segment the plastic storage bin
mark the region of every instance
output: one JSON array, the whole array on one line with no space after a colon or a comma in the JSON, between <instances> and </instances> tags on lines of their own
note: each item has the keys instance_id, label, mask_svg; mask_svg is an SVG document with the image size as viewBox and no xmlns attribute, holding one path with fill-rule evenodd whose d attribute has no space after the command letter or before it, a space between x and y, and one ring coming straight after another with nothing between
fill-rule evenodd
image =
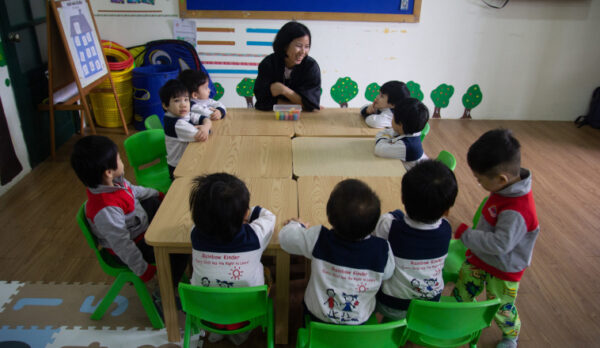
<instances>
[{"instance_id":1,"label":"plastic storage bin","mask_svg":"<svg viewBox=\"0 0 600 348\"><path fill-rule=\"evenodd\" d=\"M275 118L278 120L299 120L302 108L302 106L294 104L290 105L284 104L277 104L273 106L273 110L275 113Z\"/></svg>"},{"instance_id":2,"label":"plastic storage bin","mask_svg":"<svg viewBox=\"0 0 600 348\"><path fill-rule=\"evenodd\" d=\"M158 115L162 121L164 113L159 95L159 90L168 80L177 78L179 71L179 67L175 65L150 65L133 69L132 84L133 82L133 93L134 125L137 130L145 130L144 122L145 118L154 114Z\"/></svg>"}]
</instances>

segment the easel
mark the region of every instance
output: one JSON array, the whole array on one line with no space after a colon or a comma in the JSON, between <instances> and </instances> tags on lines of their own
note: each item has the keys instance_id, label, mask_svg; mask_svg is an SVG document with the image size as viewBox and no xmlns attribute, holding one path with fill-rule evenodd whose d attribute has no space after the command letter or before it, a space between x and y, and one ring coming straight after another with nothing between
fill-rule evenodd
<instances>
[{"instance_id":1,"label":"easel","mask_svg":"<svg viewBox=\"0 0 600 348\"><path fill-rule=\"evenodd\" d=\"M96 23L88 0L47 0L48 70L49 98L48 105L41 105L40 110L49 110L50 122L51 156L55 159L55 137L54 110L76 110L83 111L93 134L96 132L86 96L108 77L123 126L126 135L129 135L128 129L114 84L108 67L108 63L101 47ZM70 8L73 4L82 12L90 18L93 25L88 25L95 45L92 49L101 58L99 71L89 77L83 75L82 70L87 63L82 63L76 52L74 58L72 48L76 46L72 36L66 37L65 28L72 30L71 23L63 23L58 9ZM54 104L54 95L57 91L74 82L78 92L60 104ZM82 136L84 129L82 117L80 127ZM64 64L67 60L69 64L69 68ZM75 104L80 100L82 104ZM103 60L104 66L100 65ZM78 41L79 46L82 41ZM83 58L87 58L84 53Z\"/></svg>"}]
</instances>

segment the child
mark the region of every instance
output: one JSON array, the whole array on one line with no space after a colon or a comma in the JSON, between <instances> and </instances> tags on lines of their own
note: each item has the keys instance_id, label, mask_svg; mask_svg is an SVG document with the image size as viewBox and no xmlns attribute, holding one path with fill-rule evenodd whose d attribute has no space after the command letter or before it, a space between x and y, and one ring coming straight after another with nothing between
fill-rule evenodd
<instances>
[{"instance_id":1,"label":"child","mask_svg":"<svg viewBox=\"0 0 600 348\"><path fill-rule=\"evenodd\" d=\"M381 86L380 91L374 102L361 108L360 112L368 126L374 128L387 128L392 127L392 121L393 117L392 108L403 100L410 97L410 92L405 83L398 81L388 81Z\"/></svg>"},{"instance_id":2,"label":"child","mask_svg":"<svg viewBox=\"0 0 600 348\"><path fill-rule=\"evenodd\" d=\"M513 136L511 131L504 129L497 129L486 132L470 147L467 156L468 164L481 186L491 193L482 210L482 216L474 230L461 223L455 232L455 238L460 239L468 248L465 262L462 266L453 294L458 301L472 301L482 292L485 284L487 299L501 298L501 306L494 319L502 331L502 340L497 347L516 347L521 324L515 304L519 283L525 270L530 265L534 244L539 232L539 228L536 211L531 189L532 176L530 171L520 167L520 144Z\"/></svg>"},{"instance_id":3,"label":"child","mask_svg":"<svg viewBox=\"0 0 600 348\"><path fill-rule=\"evenodd\" d=\"M225 106L219 102L209 98L210 94L209 81L208 76L202 71L189 69L182 71L177 78L186 86L190 95L191 112L204 116L210 117L211 121L219 120L225 117L226 113Z\"/></svg>"},{"instance_id":4,"label":"child","mask_svg":"<svg viewBox=\"0 0 600 348\"><path fill-rule=\"evenodd\" d=\"M100 245L114 255L146 283L155 276L156 271L153 248L145 243L144 236L149 224L160 204L161 193L154 189L130 184L124 177L124 166L115 143L107 137L94 135L90 135L82 138L75 143L71 159L71 165L78 177L85 185L88 199L85 205L85 213L92 232L98 239ZM172 255L171 260L174 283L177 284L186 267L187 261L187 255Z\"/></svg>"},{"instance_id":5,"label":"child","mask_svg":"<svg viewBox=\"0 0 600 348\"><path fill-rule=\"evenodd\" d=\"M167 154L167 161L171 177L173 180L173 172L184 152L189 142L202 141L207 141L211 125L210 117L193 114L190 114L190 107L188 91L186 87L179 80L173 79L168 81L161 88L159 92L163 108L165 109L164 122L165 139Z\"/></svg>"},{"instance_id":6,"label":"child","mask_svg":"<svg viewBox=\"0 0 600 348\"><path fill-rule=\"evenodd\" d=\"M375 309L375 297L383 280L389 279L394 271L394 257L389 245L384 239L370 235L376 225L380 212L380 201L376 194L363 182L355 179L348 179L337 184L331 194L327 204L327 217L333 228L332 231L320 225L309 227L297 219L290 220L279 232L279 241L282 249L291 254L301 255L312 260L311 265L311 275L304 297L305 309L313 320L336 324L359 325L367 321Z\"/></svg>"},{"instance_id":7,"label":"child","mask_svg":"<svg viewBox=\"0 0 600 348\"><path fill-rule=\"evenodd\" d=\"M382 288L377 295L377 311L388 318L396 320L405 318L411 299L420 299L439 301L444 286L442 271L452 233L451 225L442 217L447 216L456 199L458 190L455 175L447 166L438 161L427 160L417 164L404 175L402 181L402 201L406 210L406 214L399 210L382 215L373 234L388 240L394 253L396 269L392 278L383 282Z\"/></svg>"},{"instance_id":8,"label":"child","mask_svg":"<svg viewBox=\"0 0 600 348\"><path fill-rule=\"evenodd\" d=\"M401 159L407 171L417 163L428 158L424 152L420 137L420 133L427 123L429 118L429 112L426 106L418 100L413 98L406 98L398 103L393 109L394 118L392 123L392 127L379 132L376 136L375 151L375 155L382 157Z\"/></svg>"},{"instance_id":9,"label":"child","mask_svg":"<svg viewBox=\"0 0 600 348\"><path fill-rule=\"evenodd\" d=\"M276 217L266 209L256 206L249 209L250 194L244 182L232 175L225 173L216 173L195 178L189 198L191 214L195 225L191 232L193 264L193 272L191 284L214 287L251 287L265 284L263 266L260 259L273 234ZM241 344L248 336L250 331L234 335L228 335L229 339L237 345ZM244 323L228 325L213 324L216 328L233 330L243 327ZM209 342L215 342L223 339L222 335L210 333ZM227 261L216 264L214 260Z\"/></svg>"}]
</instances>

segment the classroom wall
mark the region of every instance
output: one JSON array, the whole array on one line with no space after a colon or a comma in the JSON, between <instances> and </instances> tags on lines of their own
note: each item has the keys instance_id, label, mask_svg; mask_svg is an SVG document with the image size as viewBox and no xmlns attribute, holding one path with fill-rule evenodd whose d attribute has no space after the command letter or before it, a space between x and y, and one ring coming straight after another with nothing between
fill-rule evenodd
<instances>
[{"instance_id":1,"label":"classroom wall","mask_svg":"<svg viewBox=\"0 0 600 348\"><path fill-rule=\"evenodd\" d=\"M463 113L462 96L470 85L479 84L483 95L482 103L471 112L474 119L571 120L586 111L593 88L600 84L600 47L597 36L600 31L600 1L584 0L513 0L502 10L488 8L479 0L423 0L420 23L398 23L303 21L311 30L313 39L310 55L318 61L322 71L323 91L322 104L326 107L340 107L330 96L330 89L340 77L349 77L358 84L358 95L349 102L349 107L359 107L368 102L364 95L367 85L374 81L380 84L392 79L418 82L425 96L424 101L433 113L434 106L429 94L441 83L454 86L454 94L447 107L441 110L442 118L460 118ZM174 0L157 0L155 5L140 4L130 5L111 4L105 0L91 0L101 37L128 46L137 45L155 39L172 38L172 23L178 16L178 2ZM246 46L248 40L273 40L274 34L248 34L246 28L279 28L287 20L196 19L197 27L214 27L235 28L235 33L199 33L198 40L235 40L235 46L198 46L198 52L264 55L273 52L269 46ZM223 85L225 93L221 101L230 107L244 107L246 101L235 93L235 86L244 77L255 78L255 74L211 74L213 80ZM153 10L151 17L141 14L122 17L110 12L99 12L108 10ZM258 63L262 57L231 58L200 55L203 61L219 59Z\"/></svg>"}]
</instances>

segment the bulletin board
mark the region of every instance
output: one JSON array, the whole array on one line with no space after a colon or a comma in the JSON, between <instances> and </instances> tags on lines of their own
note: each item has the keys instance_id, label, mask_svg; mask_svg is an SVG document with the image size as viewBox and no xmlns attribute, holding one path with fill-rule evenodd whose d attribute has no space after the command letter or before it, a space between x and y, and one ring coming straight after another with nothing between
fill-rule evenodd
<instances>
[{"instance_id":1,"label":"bulletin board","mask_svg":"<svg viewBox=\"0 0 600 348\"><path fill-rule=\"evenodd\" d=\"M252 19L282 19L313 20L350 21L388 22L419 22L421 5L421 0L372 0L368 1L362 0L291 0L287 1L257 0L251 1L241 0L208 1L202 0L180 0L180 18L229 18Z\"/></svg>"}]
</instances>

